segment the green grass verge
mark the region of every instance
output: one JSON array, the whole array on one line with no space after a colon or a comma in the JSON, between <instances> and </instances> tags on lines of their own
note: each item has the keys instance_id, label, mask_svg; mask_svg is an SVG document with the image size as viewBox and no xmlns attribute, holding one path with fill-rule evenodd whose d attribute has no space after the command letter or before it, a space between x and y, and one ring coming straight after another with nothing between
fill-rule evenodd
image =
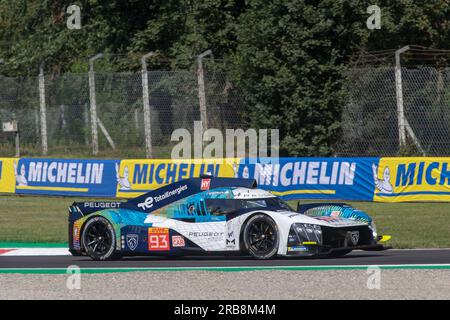
<instances>
[{"instance_id":1,"label":"green grass verge","mask_svg":"<svg viewBox=\"0 0 450 320\"><path fill-rule=\"evenodd\" d=\"M413 248L450 247L450 203L396 203L392 204L365 202L347 202L350 204L366 212L373 217L380 233L388 234L393 237L390 243L397 248ZM73 201L77 201L81 199L57 197L4 196L0 196L0 242L49 242L62 243L67 242L67 208ZM291 201L292 206L296 204Z\"/></svg>"}]
</instances>

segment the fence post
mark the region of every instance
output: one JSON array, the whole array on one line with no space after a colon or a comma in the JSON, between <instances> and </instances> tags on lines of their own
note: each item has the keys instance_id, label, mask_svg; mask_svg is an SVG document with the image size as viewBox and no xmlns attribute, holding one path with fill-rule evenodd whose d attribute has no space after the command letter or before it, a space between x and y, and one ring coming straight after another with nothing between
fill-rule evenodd
<instances>
[{"instance_id":1,"label":"fence post","mask_svg":"<svg viewBox=\"0 0 450 320\"><path fill-rule=\"evenodd\" d=\"M42 153L43 155L47 155L48 151L47 134L46 117L46 111L45 90L45 86L44 67L44 63L43 61L40 65L39 72L39 88L40 110L40 121L41 133Z\"/></svg>"},{"instance_id":2,"label":"fence post","mask_svg":"<svg viewBox=\"0 0 450 320\"><path fill-rule=\"evenodd\" d=\"M404 47L399 49L395 52L395 60L396 64L395 69L395 82L396 90L397 112L398 120L399 142L399 150L402 150L406 143L406 134L404 109L403 100L402 83L402 79L400 58L400 54L405 52L410 49L409 45Z\"/></svg>"},{"instance_id":3,"label":"fence post","mask_svg":"<svg viewBox=\"0 0 450 320\"><path fill-rule=\"evenodd\" d=\"M89 112L88 107L86 102L83 106L83 112L84 124L85 128L88 128L89 126ZM88 144L89 146L89 140L87 131L85 131L83 135L84 137L86 147Z\"/></svg>"},{"instance_id":4,"label":"fence post","mask_svg":"<svg viewBox=\"0 0 450 320\"><path fill-rule=\"evenodd\" d=\"M143 99L144 121L145 147L146 145L146 158L152 158L152 152L151 129L151 118L149 98L148 75L146 59L157 54L154 52L150 52L141 57L142 69L142 79Z\"/></svg>"},{"instance_id":5,"label":"fence post","mask_svg":"<svg viewBox=\"0 0 450 320\"><path fill-rule=\"evenodd\" d=\"M104 54L97 54L89 59L89 85L90 105L91 125L92 141L93 155L98 155L98 127L96 103L95 82L94 65L94 61L102 57Z\"/></svg>"},{"instance_id":6,"label":"fence post","mask_svg":"<svg viewBox=\"0 0 450 320\"><path fill-rule=\"evenodd\" d=\"M198 90L200 110L202 129L202 135L208 128L207 110L206 105L206 98L204 78L203 65L203 58L207 56L208 55L212 55L212 51L211 50L207 50L197 56L197 61L198 67L197 71L198 81Z\"/></svg>"}]
</instances>

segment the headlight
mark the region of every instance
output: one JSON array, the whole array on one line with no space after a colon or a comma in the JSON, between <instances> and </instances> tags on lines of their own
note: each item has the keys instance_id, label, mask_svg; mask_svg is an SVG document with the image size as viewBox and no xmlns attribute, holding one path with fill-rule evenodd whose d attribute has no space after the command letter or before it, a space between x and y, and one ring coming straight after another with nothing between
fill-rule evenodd
<instances>
[{"instance_id":1,"label":"headlight","mask_svg":"<svg viewBox=\"0 0 450 320\"><path fill-rule=\"evenodd\" d=\"M376 239L377 239L377 231L375 223L372 221L370 225L369 224L369 228L372 230L373 238Z\"/></svg>"},{"instance_id":2,"label":"headlight","mask_svg":"<svg viewBox=\"0 0 450 320\"><path fill-rule=\"evenodd\" d=\"M292 225L291 230L289 234L289 242L292 243L294 239L301 244L304 242L314 242L318 244L322 244L322 231L320 225L297 223Z\"/></svg>"}]
</instances>

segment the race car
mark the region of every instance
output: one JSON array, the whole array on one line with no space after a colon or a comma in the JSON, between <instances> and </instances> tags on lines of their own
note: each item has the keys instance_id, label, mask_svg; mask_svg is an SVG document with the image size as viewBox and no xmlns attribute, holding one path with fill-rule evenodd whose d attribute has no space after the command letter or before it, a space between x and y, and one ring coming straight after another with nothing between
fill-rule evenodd
<instances>
[{"instance_id":1,"label":"race car","mask_svg":"<svg viewBox=\"0 0 450 320\"><path fill-rule=\"evenodd\" d=\"M256 181L251 179L203 177L179 181L149 192L128 201L76 202L69 207L69 250L74 255L87 255L95 260L106 260L117 259L124 256L165 255L179 256L209 254L243 254L250 255L257 259L269 259L278 256L342 256L355 249L370 250L383 250L387 248L381 244L390 237L377 235L375 224L367 214L348 205L340 203L329 203L299 204L296 211L280 198L267 191L258 189Z\"/></svg>"}]
</instances>

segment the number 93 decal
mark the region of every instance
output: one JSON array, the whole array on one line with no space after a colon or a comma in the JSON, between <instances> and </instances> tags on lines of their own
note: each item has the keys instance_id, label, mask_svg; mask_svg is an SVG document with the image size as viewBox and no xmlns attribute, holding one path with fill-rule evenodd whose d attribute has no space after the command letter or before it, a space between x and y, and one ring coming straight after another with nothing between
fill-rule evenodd
<instances>
[{"instance_id":1,"label":"number 93 decal","mask_svg":"<svg viewBox=\"0 0 450 320\"><path fill-rule=\"evenodd\" d=\"M149 228L148 231L148 250L151 251L159 251L170 250L169 237L169 229L167 228Z\"/></svg>"}]
</instances>

